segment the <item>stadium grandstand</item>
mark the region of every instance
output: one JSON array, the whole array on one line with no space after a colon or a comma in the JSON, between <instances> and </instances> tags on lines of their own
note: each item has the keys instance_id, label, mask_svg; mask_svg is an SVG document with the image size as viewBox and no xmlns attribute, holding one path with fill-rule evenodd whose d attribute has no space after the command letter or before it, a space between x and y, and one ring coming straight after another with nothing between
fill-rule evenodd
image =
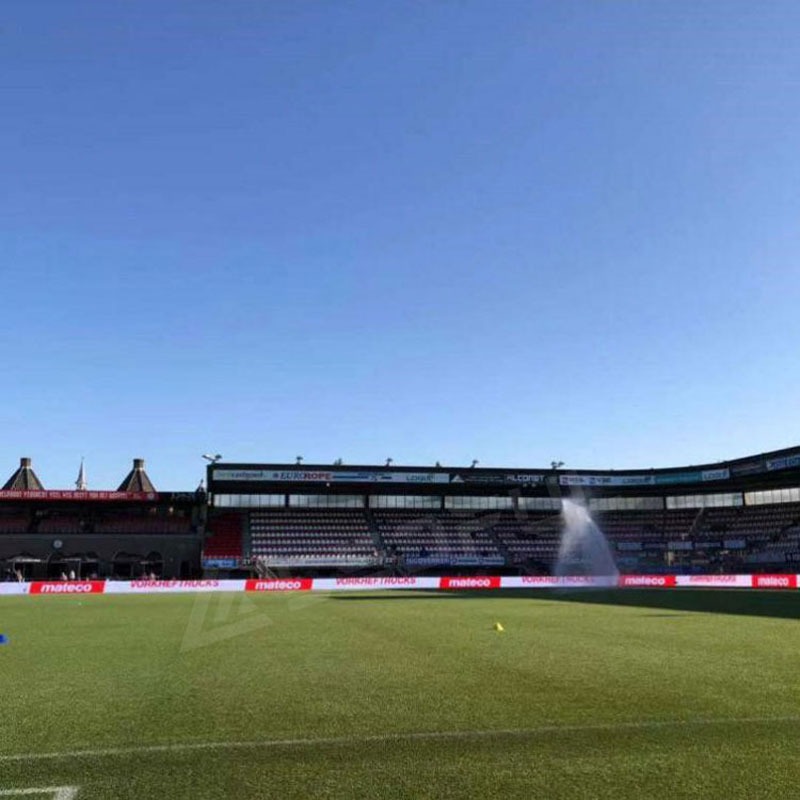
<instances>
[{"instance_id":1,"label":"stadium grandstand","mask_svg":"<svg viewBox=\"0 0 800 800\"><path fill-rule=\"evenodd\" d=\"M102 577L137 578L239 577L245 575L423 574L440 572L546 575L552 572L560 546L562 497L584 501L610 542L619 570L634 573L770 572L790 569L800 561L800 447L726 462L679 468L620 471L566 469L561 466L539 469L490 469L486 468L215 463L207 468L207 490L159 492L150 480L143 460L137 458L115 491L88 490L79 477L76 490L49 490L43 486L27 457L0 488L0 574L5 580Z\"/></svg>"},{"instance_id":2,"label":"stadium grandstand","mask_svg":"<svg viewBox=\"0 0 800 800\"><path fill-rule=\"evenodd\" d=\"M609 540L622 572L770 572L800 560L800 449L795 448L719 463L677 468L621 471L550 469L504 469L425 467L215 463L208 466L209 510L203 561L205 570L234 571L238 569L313 574L383 570L405 575L437 570L550 574L557 558L562 525L561 502L565 496L585 502Z\"/></svg>"}]
</instances>

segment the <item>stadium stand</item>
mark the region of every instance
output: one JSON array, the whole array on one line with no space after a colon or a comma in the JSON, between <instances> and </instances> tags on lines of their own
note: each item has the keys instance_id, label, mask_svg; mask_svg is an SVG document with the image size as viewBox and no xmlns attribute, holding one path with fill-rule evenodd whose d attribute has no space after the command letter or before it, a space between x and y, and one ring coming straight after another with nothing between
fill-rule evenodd
<instances>
[{"instance_id":1,"label":"stadium stand","mask_svg":"<svg viewBox=\"0 0 800 800\"><path fill-rule=\"evenodd\" d=\"M266 563L295 564L299 567L321 560L341 562L342 566L368 558L396 566L478 563L503 563L507 566L540 571L551 570L558 556L562 525L561 515L554 511L518 511L464 512L448 510L367 509L361 510L281 508L233 511L212 517L204 552L207 557L252 557ZM658 569L665 565L665 552L677 549L670 565L695 563L714 564L722 561L716 550L742 563L753 558L764 563L790 560L793 552L800 554L800 503L731 508L598 511L593 515L625 568L626 558L638 569L647 566ZM725 544L742 541L739 553L731 554ZM249 547L245 545L244 529L249 530Z\"/></svg>"},{"instance_id":2,"label":"stadium stand","mask_svg":"<svg viewBox=\"0 0 800 800\"><path fill-rule=\"evenodd\" d=\"M473 514L456 512L433 512L423 515L412 510L373 511L378 532L388 551L403 557L414 556L424 558L445 556L451 558L500 556L500 550L481 517Z\"/></svg>"},{"instance_id":3,"label":"stadium stand","mask_svg":"<svg viewBox=\"0 0 800 800\"><path fill-rule=\"evenodd\" d=\"M12 534L10 533L23 534L27 532L30 522L28 517L24 515L2 514L0 517L0 534L5 533Z\"/></svg>"},{"instance_id":4,"label":"stadium stand","mask_svg":"<svg viewBox=\"0 0 800 800\"><path fill-rule=\"evenodd\" d=\"M560 516L552 512L522 515L518 515L508 512L501 512L498 519L493 526L493 531L509 554L512 563L518 564L529 560L546 564L554 562L557 556L562 523Z\"/></svg>"},{"instance_id":5,"label":"stadium stand","mask_svg":"<svg viewBox=\"0 0 800 800\"><path fill-rule=\"evenodd\" d=\"M214 464L207 471L209 491L159 493L146 473L144 461L137 458L116 492L84 490L78 490L45 490L26 457L0 490L0 561L9 565L25 561L34 572L47 569L56 552L70 557L95 553L102 572L125 558L136 563L132 575L145 565L151 552L161 552L166 573L183 575L201 570L249 570L255 565L279 568L377 568L406 574L427 567L486 568L535 573L551 571L558 556L562 527L559 496L584 498L609 541L621 571L714 571L755 568L766 573L800 561L800 447L721 464L641 473L569 473L563 470L518 471L466 468L366 467Z\"/></svg>"},{"instance_id":6,"label":"stadium stand","mask_svg":"<svg viewBox=\"0 0 800 800\"><path fill-rule=\"evenodd\" d=\"M242 530L242 515L235 513L217 515L210 523L204 545L203 558L241 558L243 553Z\"/></svg>"},{"instance_id":7,"label":"stadium stand","mask_svg":"<svg viewBox=\"0 0 800 800\"><path fill-rule=\"evenodd\" d=\"M301 509L257 510L250 513L249 518L252 556L267 560L291 557L339 559L343 562L366 558L372 558L378 555L367 518L362 511L335 510L314 511Z\"/></svg>"},{"instance_id":8,"label":"stadium stand","mask_svg":"<svg viewBox=\"0 0 800 800\"><path fill-rule=\"evenodd\" d=\"M100 518L93 522L92 530L97 533L121 534L128 533L161 533L166 534L191 532L192 528L191 520L186 518L137 515Z\"/></svg>"},{"instance_id":9,"label":"stadium stand","mask_svg":"<svg viewBox=\"0 0 800 800\"><path fill-rule=\"evenodd\" d=\"M133 466L117 490L88 490L83 462L74 490L46 489L35 473L29 458L22 458L18 467L0 490L0 580L22 573L32 579L58 576L64 573L85 576L94 574L133 577L149 574L183 577L201 574L201 549L206 500L205 492L158 492L146 472L143 459L134 459Z\"/></svg>"}]
</instances>

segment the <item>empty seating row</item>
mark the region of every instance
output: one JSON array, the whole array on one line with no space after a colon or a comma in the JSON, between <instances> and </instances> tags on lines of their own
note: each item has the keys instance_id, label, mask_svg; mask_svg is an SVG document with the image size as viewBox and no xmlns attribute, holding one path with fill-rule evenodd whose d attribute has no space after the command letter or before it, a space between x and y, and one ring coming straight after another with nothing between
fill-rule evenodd
<instances>
[{"instance_id":1,"label":"empty seating row","mask_svg":"<svg viewBox=\"0 0 800 800\"><path fill-rule=\"evenodd\" d=\"M203 550L205 558L237 558L243 555L242 528L242 518L236 513L218 515L210 519L208 525L208 534L205 541Z\"/></svg>"},{"instance_id":2,"label":"empty seating row","mask_svg":"<svg viewBox=\"0 0 800 800\"><path fill-rule=\"evenodd\" d=\"M420 557L495 557L503 555L489 530L490 526L483 516L461 512L392 511L373 511L373 517L380 535L390 552L397 555Z\"/></svg>"},{"instance_id":3,"label":"empty seating row","mask_svg":"<svg viewBox=\"0 0 800 800\"><path fill-rule=\"evenodd\" d=\"M282 509L252 511L249 515L249 525L252 554L257 557L292 557L358 559L373 558L379 555L374 542L367 517L363 511L353 510L329 510Z\"/></svg>"}]
</instances>

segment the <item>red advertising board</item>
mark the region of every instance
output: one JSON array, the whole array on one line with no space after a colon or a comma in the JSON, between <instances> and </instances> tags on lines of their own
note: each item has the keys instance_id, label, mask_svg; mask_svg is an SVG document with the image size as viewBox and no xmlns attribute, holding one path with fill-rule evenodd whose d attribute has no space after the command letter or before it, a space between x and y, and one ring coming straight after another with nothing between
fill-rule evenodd
<instances>
[{"instance_id":1,"label":"red advertising board","mask_svg":"<svg viewBox=\"0 0 800 800\"><path fill-rule=\"evenodd\" d=\"M752 584L753 588L786 589L797 589L797 574L761 574L759 575L752 575Z\"/></svg>"},{"instance_id":2,"label":"red advertising board","mask_svg":"<svg viewBox=\"0 0 800 800\"><path fill-rule=\"evenodd\" d=\"M54 581L34 582L30 584L30 594L47 594L52 595L59 594L64 595L87 594L99 594L104 593L105 581L99 580L97 581Z\"/></svg>"},{"instance_id":3,"label":"red advertising board","mask_svg":"<svg viewBox=\"0 0 800 800\"><path fill-rule=\"evenodd\" d=\"M312 589L313 580L308 578L298 578L296 579L288 578L286 579L250 579L246 581L245 588L246 591L264 592L303 591L308 591Z\"/></svg>"},{"instance_id":4,"label":"red advertising board","mask_svg":"<svg viewBox=\"0 0 800 800\"><path fill-rule=\"evenodd\" d=\"M620 575L618 581L618 586L624 588L670 588L676 586L676 575Z\"/></svg>"},{"instance_id":5,"label":"red advertising board","mask_svg":"<svg viewBox=\"0 0 800 800\"><path fill-rule=\"evenodd\" d=\"M501 580L500 576L483 576L451 577L446 576L440 578L439 589L465 589L469 590L476 589L497 589L501 587Z\"/></svg>"}]
</instances>

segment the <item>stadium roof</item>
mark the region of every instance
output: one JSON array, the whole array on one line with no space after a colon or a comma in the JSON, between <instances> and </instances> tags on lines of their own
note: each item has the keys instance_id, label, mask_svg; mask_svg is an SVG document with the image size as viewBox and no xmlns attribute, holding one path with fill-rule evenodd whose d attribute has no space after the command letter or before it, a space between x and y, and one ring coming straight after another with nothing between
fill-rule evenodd
<instances>
[{"instance_id":1,"label":"stadium roof","mask_svg":"<svg viewBox=\"0 0 800 800\"><path fill-rule=\"evenodd\" d=\"M33 490L40 491L45 489L33 470L30 458L24 457L20 459L20 466L11 476L6 483L2 486L2 490Z\"/></svg>"},{"instance_id":2,"label":"stadium roof","mask_svg":"<svg viewBox=\"0 0 800 800\"><path fill-rule=\"evenodd\" d=\"M148 476L144 468L145 464L144 459L137 458L133 460L133 467L119 486L117 491L133 492L156 492L155 488Z\"/></svg>"},{"instance_id":3,"label":"stadium roof","mask_svg":"<svg viewBox=\"0 0 800 800\"><path fill-rule=\"evenodd\" d=\"M520 468L485 468L472 465L463 467L384 465L302 464L256 464L220 462L207 465L208 489L213 494L229 492L244 494L270 493L275 491L306 492L311 489L325 493L346 493L360 488L381 486L380 492L401 493L456 493L475 488L481 493L516 490L532 494L552 493L556 488L580 492L590 488L593 493L641 492L651 494L674 493L687 490L725 492L777 486L797 486L800 479L800 447L795 447L718 463L656 469L624 470L607 470L569 469L559 462L538 469Z\"/></svg>"}]
</instances>

